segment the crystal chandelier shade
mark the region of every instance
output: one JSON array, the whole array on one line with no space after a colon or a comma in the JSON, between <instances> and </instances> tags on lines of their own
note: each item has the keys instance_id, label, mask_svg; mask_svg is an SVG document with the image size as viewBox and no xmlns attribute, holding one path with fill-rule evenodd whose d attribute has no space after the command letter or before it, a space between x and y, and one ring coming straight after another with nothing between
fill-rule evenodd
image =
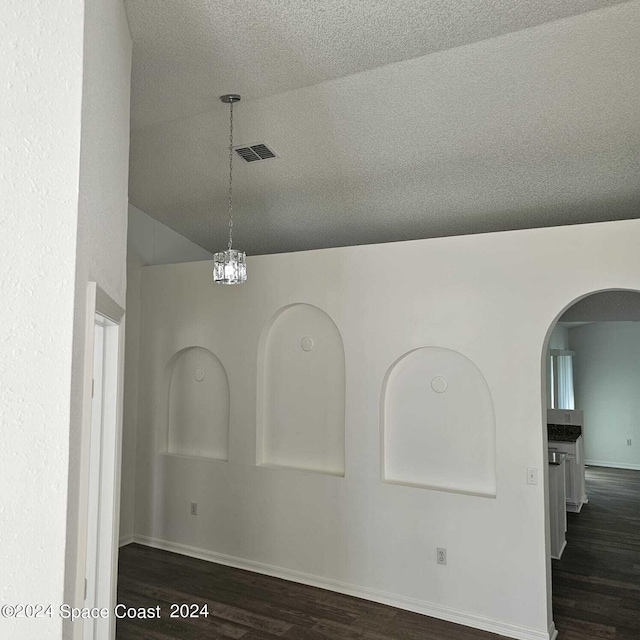
<instances>
[{"instance_id":1,"label":"crystal chandelier shade","mask_svg":"<svg viewBox=\"0 0 640 640\"><path fill-rule=\"evenodd\" d=\"M246 268L246 257L244 252L232 249L220 252L214 254L214 268L213 272L214 282L227 285L244 283L247 277Z\"/></svg>"},{"instance_id":2,"label":"crystal chandelier shade","mask_svg":"<svg viewBox=\"0 0 640 640\"><path fill-rule=\"evenodd\" d=\"M227 250L215 253L214 258L213 279L215 283L228 285L241 284L247 280L246 257L244 252L232 249L233 233L233 111L233 103L240 101L240 95L234 94L221 96L221 101L230 105L229 166L229 194L228 199L229 221L229 240Z\"/></svg>"}]
</instances>

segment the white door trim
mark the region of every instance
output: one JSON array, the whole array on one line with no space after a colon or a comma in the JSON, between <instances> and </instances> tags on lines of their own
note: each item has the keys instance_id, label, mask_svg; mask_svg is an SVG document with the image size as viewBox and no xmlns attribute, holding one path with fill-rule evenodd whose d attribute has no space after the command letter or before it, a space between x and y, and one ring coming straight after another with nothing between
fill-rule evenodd
<instances>
[{"instance_id":1,"label":"white door trim","mask_svg":"<svg viewBox=\"0 0 640 640\"><path fill-rule=\"evenodd\" d=\"M82 423L80 461L80 474L76 568L75 601L72 606L82 608L84 605L88 519L88 503L90 448L92 403L95 313L106 317L118 326L118 347L116 412L114 476L114 492L112 526L111 536L112 544L111 557L110 600L109 607L112 613L116 600L119 529L121 454L123 398L125 313L123 309L98 286L96 282L89 282L87 286L85 317L85 341L82 389ZM73 640L82 640L83 623L79 621L73 625ZM115 622L110 615L109 638L115 638Z\"/></svg>"}]
</instances>

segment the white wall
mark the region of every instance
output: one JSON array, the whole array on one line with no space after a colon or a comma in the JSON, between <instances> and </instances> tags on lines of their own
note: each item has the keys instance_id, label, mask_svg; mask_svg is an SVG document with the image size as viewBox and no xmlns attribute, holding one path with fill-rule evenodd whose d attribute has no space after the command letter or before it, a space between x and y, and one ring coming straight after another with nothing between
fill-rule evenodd
<instances>
[{"instance_id":1,"label":"white wall","mask_svg":"<svg viewBox=\"0 0 640 640\"><path fill-rule=\"evenodd\" d=\"M134 531L136 438L138 394L138 370L140 327L140 287L141 269L143 265L161 264L213 259L213 255L137 208L129 204L128 211L127 255L127 291L126 296L127 326L125 350L123 431L120 526L120 539L123 544L131 541Z\"/></svg>"},{"instance_id":2,"label":"white wall","mask_svg":"<svg viewBox=\"0 0 640 640\"><path fill-rule=\"evenodd\" d=\"M590 291L612 287L640 288L640 273L636 268L640 220L345 248L249 258L249 281L241 287L214 287L208 263L145 267L142 271L140 361L136 487L136 532L139 540L357 594L522 638L548 638L550 562L545 551L545 487L526 485L526 467L537 467L545 479L546 418L543 414L541 370L545 337L551 325L571 302ZM422 345L454 349L472 360L486 379L495 407L497 495L491 498L382 483L380 465L380 400L384 374L401 355ZM345 477L256 466L256 404L258 344L265 325L281 307L298 302L316 305L331 317L343 337L346 365ZM160 454L161 382L167 361L181 348L200 345L215 353L227 370L231 393L231 416L228 463ZM448 566L436 566L434 549L441 546L448 549ZM199 516L189 516L190 501L199 501Z\"/></svg>"},{"instance_id":3,"label":"white wall","mask_svg":"<svg viewBox=\"0 0 640 640\"><path fill-rule=\"evenodd\" d=\"M0 327L0 505L0 603L63 602L67 494L71 361L76 251L78 172L80 157L83 44L83 2L79 0L43 1L4 0L0 5L0 57L4 74L0 87L0 273ZM1 638L61 638L61 619L20 620L0 618Z\"/></svg>"},{"instance_id":4,"label":"white wall","mask_svg":"<svg viewBox=\"0 0 640 640\"><path fill-rule=\"evenodd\" d=\"M549 349L565 350L569 350L569 329L561 325L557 324L554 328L549 341Z\"/></svg>"},{"instance_id":5,"label":"white wall","mask_svg":"<svg viewBox=\"0 0 640 640\"><path fill-rule=\"evenodd\" d=\"M576 406L584 411L584 433L585 453L587 464L636 469L640 469L640 366L640 322L599 322L569 329L571 348L577 352L574 358L574 379L576 399ZM625 445L628 438L632 440L632 446Z\"/></svg>"},{"instance_id":6,"label":"white wall","mask_svg":"<svg viewBox=\"0 0 640 640\"><path fill-rule=\"evenodd\" d=\"M124 388L121 475L120 518L119 538L121 544L130 542L133 534L133 527L135 503L135 475L137 406L138 390L138 368L140 329L140 284L141 266L134 264L127 264L127 284L126 303L127 327L125 339Z\"/></svg>"},{"instance_id":7,"label":"white wall","mask_svg":"<svg viewBox=\"0 0 640 640\"><path fill-rule=\"evenodd\" d=\"M85 5L82 111L82 132L78 210L77 261L76 265L71 417L67 525L67 543L65 585L65 601L69 603L83 602L82 581L76 587L77 550L84 542L78 538L78 524L83 511L80 503L82 434L86 291L88 281L94 281L121 307L125 308L129 130L130 79L132 45L122 1L88 0ZM70 637L72 630L67 623L64 636ZM80 572L85 558L80 558Z\"/></svg>"},{"instance_id":8,"label":"white wall","mask_svg":"<svg viewBox=\"0 0 640 640\"><path fill-rule=\"evenodd\" d=\"M132 205L129 205L128 254L128 263L141 265L164 264L203 260L210 260L214 255Z\"/></svg>"}]
</instances>

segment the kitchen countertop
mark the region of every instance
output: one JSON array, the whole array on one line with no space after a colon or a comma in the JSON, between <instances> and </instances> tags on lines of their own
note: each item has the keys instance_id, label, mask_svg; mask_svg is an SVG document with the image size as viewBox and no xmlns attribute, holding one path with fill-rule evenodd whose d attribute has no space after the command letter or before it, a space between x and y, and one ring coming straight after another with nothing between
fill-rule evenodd
<instances>
[{"instance_id":1,"label":"kitchen countertop","mask_svg":"<svg viewBox=\"0 0 640 640\"><path fill-rule=\"evenodd\" d=\"M547 424L548 434L548 442L576 442L578 438L582 435L582 427L579 425L553 424Z\"/></svg>"}]
</instances>

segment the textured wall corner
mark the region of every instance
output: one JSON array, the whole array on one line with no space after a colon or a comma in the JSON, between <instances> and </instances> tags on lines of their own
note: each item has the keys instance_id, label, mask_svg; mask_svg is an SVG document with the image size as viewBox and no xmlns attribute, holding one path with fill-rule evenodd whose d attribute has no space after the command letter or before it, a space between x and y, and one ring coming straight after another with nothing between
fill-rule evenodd
<instances>
[{"instance_id":1,"label":"textured wall corner","mask_svg":"<svg viewBox=\"0 0 640 640\"><path fill-rule=\"evenodd\" d=\"M0 23L4 29L0 47L4 78L0 92L0 157L2 186L0 193L3 246L0 255L0 324L3 329L0 344L0 478L2 514L0 521L0 575L0 600L7 603L62 602L66 523L71 366L80 147L83 46L83 2L79 0L27 3L17 0L7 0L0 5ZM31 637L60 638L61 620L28 621ZM2 637L25 637L25 620L2 620Z\"/></svg>"},{"instance_id":2,"label":"textured wall corner","mask_svg":"<svg viewBox=\"0 0 640 640\"><path fill-rule=\"evenodd\" d=\"M127 234L130 77L132 44L122 0L107 2L95 0L85 4L81 148L78 203L78 230L75 284L75 305L72 372L71 432L69 442L69 491L67 517L67 539L65 597L68 602L77 602L82 576L75 563L85 561L76 557L79 544L78 534L79 510L82 427L82 386L84 375L85 317L87 282L94 281L119 305L124 308L126 297L126 258Z\"/></svg>"}]
</instances>

